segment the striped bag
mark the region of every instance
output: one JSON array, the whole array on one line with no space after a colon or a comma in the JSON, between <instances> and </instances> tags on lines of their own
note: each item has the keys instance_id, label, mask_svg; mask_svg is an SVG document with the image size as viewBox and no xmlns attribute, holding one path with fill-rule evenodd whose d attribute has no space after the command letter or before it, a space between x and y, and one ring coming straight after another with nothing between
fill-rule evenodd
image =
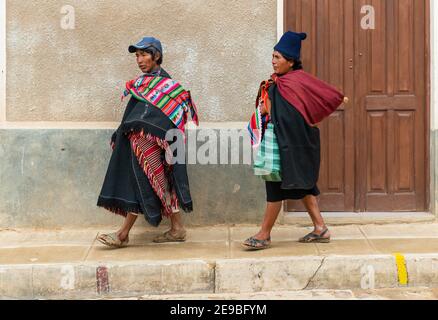
<instances>
[{"instance_id":1,"label":"striped bag","mask_svg":"<svg viewBox=\"0 0 438 320\"><path fill-rule=\"evenodd\" d=\"M274 131L274 127L272 123L269 123L265 132L264 137L261 143L253 166L255 175L260 176L263 180L273 182L282 182L281 173L281 168L280 153L277 138Z\"/></svg>"}]
</instances>

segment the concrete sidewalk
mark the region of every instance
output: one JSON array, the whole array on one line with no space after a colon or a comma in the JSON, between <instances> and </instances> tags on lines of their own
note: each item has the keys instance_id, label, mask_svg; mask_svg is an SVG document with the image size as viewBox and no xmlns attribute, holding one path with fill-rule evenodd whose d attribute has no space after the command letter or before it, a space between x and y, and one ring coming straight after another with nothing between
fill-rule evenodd
<instances>
[{"instance_id":1,"label":"concrete sidewalk","mask_svg":"<svg viewBox=\"0 0 438 320\"><path fill-rule=\"evenodd\" d=\"M396 288L405 285L405 277L408 286L438 288L438 223L423 223L419 224L332 226L333 240L331 244L299 244L297 239L309 232L309 228L289 226L277 226L273 234L273 249L256 252L245 251L240 245L243 240L257 232L258 228L254 226L223 226L188 229L188 242L177 244L151 244L152 238L167 229L135 229L131 235L131 244L128 248L116 250L106 248L95 240L98 232L115 231L90 229L78 230L0 230L0 297L36 299L41 298L90 298L146 295L224 293L251 293L271 291L310 290L320 289L335 290L347 290L377 288Z\"/></svg>"},{"instance_id":2,"label":"concrete sidewalk","mask_svg":"<svg viewBox=\"0 0 438 320\"><path fill-rule=\"evenodd\" d=\"M169 295L150 295L146 296L125 298L125 300L193 300L197 301L202 300L249 300L258 301L281 300L438 300L438 289L422 288L395 288L391 289L363 290L313 290L297 291L248 293L238 294L233 293L227 294Z\"/></svg>"}]
</instances>

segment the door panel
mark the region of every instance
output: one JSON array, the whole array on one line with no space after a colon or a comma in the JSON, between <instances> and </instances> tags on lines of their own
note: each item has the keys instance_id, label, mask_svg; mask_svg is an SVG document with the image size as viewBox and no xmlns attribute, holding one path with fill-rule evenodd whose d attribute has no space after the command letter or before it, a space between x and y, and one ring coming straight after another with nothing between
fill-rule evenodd
<instances>
[{"instance_id":1,"label":"door panel","mask_svg":"<svg viewBox=\"0 0 438 320\"><path fill-rule=\"evenodd\" d=\"M355 0L355 33L357 62L355 66L355 107L357 111L356 124L357 130L356 134L358 153L356 160L358 168L367 168L356 172L357 190L357 211L426 211L425 194L426 155L425 150L426 133L425 92L425 39L426 35L424 22L425 2L421 0ZM365 30L360 27L361 6L371 4L375 7L376 17L376 30Z\"/></svg>"}]
</instances>

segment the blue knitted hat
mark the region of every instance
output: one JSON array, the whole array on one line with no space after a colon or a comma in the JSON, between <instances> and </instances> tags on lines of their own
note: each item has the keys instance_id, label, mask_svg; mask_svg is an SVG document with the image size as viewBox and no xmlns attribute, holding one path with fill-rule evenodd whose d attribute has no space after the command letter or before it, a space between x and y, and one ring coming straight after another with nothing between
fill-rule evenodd
<instances>
[{"instance_id":1,"label":"blue knitted hat","mask_svg":"<svg viewBox=\"0 0 438 320\"><path fill-rule=\"evenodd\" d=\"M286 58L290 59L299 60L301 55L301 42L307 38L307 33L296 33L291 31L287 31L282 37L278 44L274 48L274 50L279 52Z\"/></svg>"}]
</instances>

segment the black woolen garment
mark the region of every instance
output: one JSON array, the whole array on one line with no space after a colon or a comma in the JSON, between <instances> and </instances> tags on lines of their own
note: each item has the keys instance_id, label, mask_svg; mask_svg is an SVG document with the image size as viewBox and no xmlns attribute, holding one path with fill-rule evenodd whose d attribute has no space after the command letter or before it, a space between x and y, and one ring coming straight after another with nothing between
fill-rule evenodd
<instances>
[{"instance_id":1,"label":"black woolen garment","mask_svg":"<svg viewBox=\"0 0 438 320\"><path fill-rule=\"evenodd\" d=\"M98 201L97 206L102 207L119 214L136 213L143 214L147 222L154 226L159 226L162 220L161 209L161 202L156 194L143 170L140 166L127 136L132 131L137 132L142 130L164 140L168 131L177 128L163 112L151 104L139 101L132 97L128 104L120 126L113 135L112 140L115 145ZM193 212L193 205L190 193L186 164L182 163L173 164L170 183L175 186L180 206L186 212ZM163 69L161 76L171 78ZM186 152L176 149L174 156L177 157L176 152ZM175 141L167 141L171 144ZM162 155L164 161L164 151Z\"/></svg>"},{"instance_id":2,"label":"black woolen garment","mask_svg":"<svg viewBox=\"0 0 438 320\"><path fill-rule=\"evenodd\" d=\"M301 114L287 101L281 96L276 85L269 87L269 97L271 101L271 118L278 141L280 151L282 178L282 182L266 182L267 202L277 202L285 200L295 200L302 199L308 195L318 196L320 192L317 186L320 168L320 132L318 128L309 126Z\"/></svg>"}]
</instances>

